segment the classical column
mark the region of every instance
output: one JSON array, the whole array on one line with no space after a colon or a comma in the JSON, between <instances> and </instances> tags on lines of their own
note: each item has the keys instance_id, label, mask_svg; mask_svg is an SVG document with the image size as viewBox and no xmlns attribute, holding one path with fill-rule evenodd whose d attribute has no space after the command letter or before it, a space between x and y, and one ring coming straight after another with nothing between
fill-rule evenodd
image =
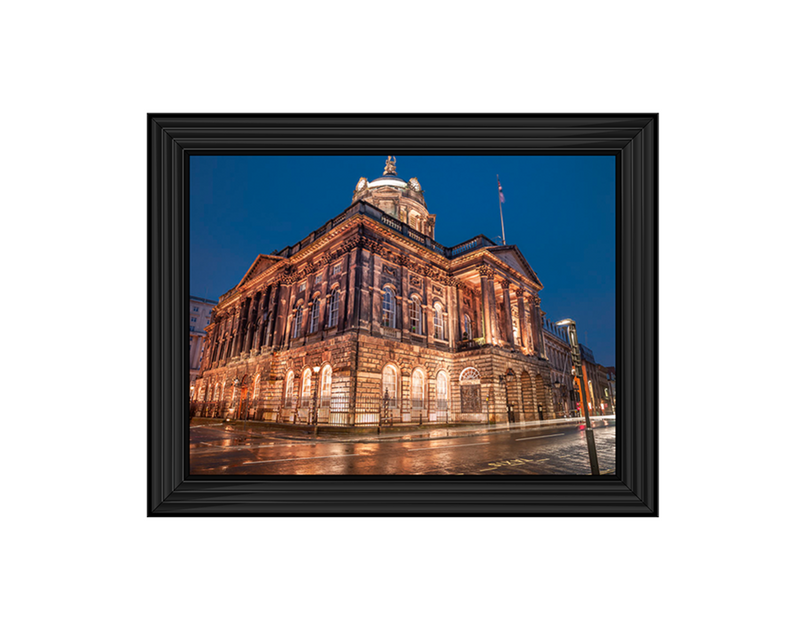
<instances>
[{"instance_id":1,"label":"classical column","mask_svg":"<svg viewBox=\"0 0 804 630\"><path fill-rule=\"evenodd\" d=\"M449 339L450 349L454 350L457 346L461 338L460 331L460 321L459 317L460 313L458 297L457 279L450 277L446 289L449 301L448 306L449 310L448 314L449 324Z\"/></svg>"},{"instance_id":2,"label":"classical column","mask_svg":"<svg viewBox=\"0 0 804 630\"><path fill-rule=\"evenodd\" d=\"M240 346L242 342L243 328L244 328L243 324L244 306L243 302L239 302L237 308L235 322L235 329L233 334L234 340L232 347L231 357L234 357L238 355L240 351Z\"/></svg>"},{"instance_id":3,"label":"classical column","mask_svg":"<svg viewBox=\"0 0 804 630\"><path fill-rule=\"evenodd\" d=\"M506 337L509 344L513 347L515 343L513 328L513 318L510 299L510 282L504 278L500 283L503 290L503 315L505 323Z\"/></svg>"},{"instance_id":4,"label":"classical column","mask_svg":"<svg viewBox=\"0 0 804 630\"><path fill-rule=\"evenodd\" d=\"M528 302L529 301L531 308L531 326L533 338L533 351L536 356L542 356L541 329L541 316L539 307L540 299L538 296L529 296Z\"/></svg>"},{"instance_id":5,"label":"classical column","mask_svg":"<svg viewBox=\"0 0 804 630\"><path fill-rule=\"evenodd\" d=\"M463 333L465 332L464 323L464 317L466 310L463 302L465 294L465 288L463 284L456 281L455 290L456 302L457 306L455 315L457 319L458 327L457 325L458 335L455 342L456 346L463 338Z\"/></svg>"},{"instance_id":6,"label":"classical column","mask_svg":"<svg viewBox=\"0 0 804 630\"><path fill-rule=\"evenodd\" d=\"M264 344L274 349L278 345L277 340L279 336L278 327L280 321L279 314L280 306L279 295L283 287L278 282L274 282L270 287L270 294L268 310L268 321L267 326L268 328Z\"/></svg>"},{"instance_id":7,"label":"classical column","mask_svg":"<svg viewBox=\"0 0 804 630\"><path fill-rule=\"evenodd\" d=\"M496 303L494 281L494 273L489 265L483 264L478 269L481 279L482 309L484 324L484 331L485 341L488 345L494 343L496 339Z\"/></svg>"},{"instance_id":8,"label":"classical column","mask_svg":"<svg viewBox=\"0 0 804 630\"><path fill-rule=\"evenodd\" d=\"M401 307L402 311L401 316L401 337L404 342L410 340L410 306L409 271L407 267L409 263L408 256L402 256L400 262L401 286L402 296Z\"/></svg>"},{"instance_id":9,"label":"classical column","mask_svg":"<svg viewBox=\"0 0 804 630\"><path fill-rule=\"evenodd\" d=\"M359 286L361 275L359 267L362 265L361 256L361 248L354 246L347 255L348 283L348 295L346 296L348 309L348 313L344 312L344 317L349 318L345 320L350 328L357 328L359 324L360 296L360 288Z\"/></svg>"},{"instance_id":10,"label":"classical column","mask_svg":"<svg viewBox=\"0 0 804 630\"><path fill-rule=\"evenodd\" d=\"M208 370L214 360L214 354L217 348L217 339L219 332L219 326L215 321L212 332L208 336L209 343L209 347L205 353L205 366Z\"/></svg>"},{"instance_id":11,"label":"classical column","mask_svg":"<svg viewBox=\"0 0 804 630\"><path fill-rule=\"evenodd\" d=\"M265 331L268 324L267 320L269 292L270 289L267 285L260 294L259 307L259 311L257 317L258 324L257 331L253 345L258 351L265 343Z\"/></svg>"},{"instance_id":12,"label":"classical column","mask_svg":"<svg viewBox=\"0 0 804 630\"><path fill-rule=\"evenodd\" d=\"M371 261L372 265L371 306L371 311L370 318L372 331L382 332L382 288L381 283L382 259L376 246L372 250Z\"/></svg>"},{"instance_id":13,"label":"classical column","mask_svg":"<svg viewBox=\"0 0 804 630\"><path fill-rule=\"evenodd\" d=\"M537 355L544 358L544 348L542 332L542 314L540 308L540 298L537 293L534 300L535 308L535 316L536 322L537 338L534 344L538 343Z\"/></svg>"},{"instance_id":14,"label":"classical column","mask_svg":"<svg viewBox=\"0 0 804 630\"><path fill-rule=\"evenodd\" d=\"M252 344L255 326L256 310L256 296L249 298L248 302L250 306L247 310L246 320L247 320L246 326L245 339L243 350L246 351L250 351Z\"/></svg>"},{"instance_id":15,"label":"classical column","mask_svg":"<svg viewBox=\"0 0 804 630\"><path fill-rule=\"evenodd\" d=\"M426 343L429 348L434 345L434 329L433 318L434 314L432 292L432 282L429 277L425 276L422 279L422 291L423 295L422 310L422 323L426 337Z\"/></svg>"},{"instance_id":16,"label":"classical column","mask_svg":"<svg viewBox=\"0 0 804 630\"><path fill-rule=\"evenodd\" d=\"M523 350L528 350L526 327L524 297L525 291L521 288L516 288L515 293L517 297L518 317L518 328L520 335L520 345Z\"/></svg>"},{"instance_id":17,"label":"classical column","mask_svg":"<svg viewBox=\"0 0 804 630\"><path fill-rule=\"evenodd\" d=\"M285 274L280 281L283 286L283 296L284 302L277 306L282 313L281 326L279 330L280 338L279 342L282 348L287 348L290 344L290 339L292 319L295 298L294 293L294 279L290 274Z\"/></svg>"}]
</instances>

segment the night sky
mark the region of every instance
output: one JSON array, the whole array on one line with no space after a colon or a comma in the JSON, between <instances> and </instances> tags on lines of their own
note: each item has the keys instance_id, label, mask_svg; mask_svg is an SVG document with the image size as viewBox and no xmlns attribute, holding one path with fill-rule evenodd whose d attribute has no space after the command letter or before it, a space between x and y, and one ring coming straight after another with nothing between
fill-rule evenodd
<instances>
[{"instance_id":1,"label":"night sky","mask_svg":"<svg viewBox=\"0 0 804 630\"><path fill-rule=\"evenodd\" d=\"M499 173L506 201L503 206L507 244L517 244L543 284L541 308L552 321L571 316L577 323L580 341L591 348L598 363L609 366L615 365L615 158L610 156L403 156L397 156L397 173L404 181L416 176L422 186L429 212L436 214L435 239L444 246L453 246L481 233L499 243L501 233L496 177ZM356 184L361 175L370 181L382 175L386 156L192 156L190 174L190 295L216 300L240 281L256 257L296 243L348 207Z\"/></svg>"}]
</instances>

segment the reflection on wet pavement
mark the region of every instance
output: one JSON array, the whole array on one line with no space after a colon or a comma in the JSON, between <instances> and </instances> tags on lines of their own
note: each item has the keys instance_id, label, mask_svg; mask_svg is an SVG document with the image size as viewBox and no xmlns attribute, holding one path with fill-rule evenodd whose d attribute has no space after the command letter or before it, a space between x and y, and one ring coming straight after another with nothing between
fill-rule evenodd
<instances>
[{"instance_id":1,"label":"reflection on wet pavement","mask_svg":"<svg viewBox=\"0 0 804 630\"><path fill-rule=\"evenodd\" d=\"M590 474L587 446L583 431L571 429L545 435L526 430L494 432L441 439L431 433L432 439L412 440L406 435L392 441L374 442L299 440L276 433L257 434L209 425L191 428L190 461L192 474L285 475L386 475L498 474L581 475ZM605 426L594 429L600 469L611 474L615 468L615 426Z\"/></svg>"}]
</instances>

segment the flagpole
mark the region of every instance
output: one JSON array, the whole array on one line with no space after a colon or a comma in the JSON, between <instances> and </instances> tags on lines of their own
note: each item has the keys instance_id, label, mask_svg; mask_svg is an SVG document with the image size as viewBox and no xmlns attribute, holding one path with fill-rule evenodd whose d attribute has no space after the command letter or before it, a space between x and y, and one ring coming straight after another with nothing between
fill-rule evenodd
<instances>
[{"instance_id":1,"label":"flagpole","mask_svg":"<svg viewBox=\"0 0 804 630\"><path fill-rule=\"evenodd\" d=\"M499 193L500 184L499 180L499 176L497 173L498 189L498 195L500 211L502 234L503 245L507 244L506 243L504 227L503 215L502 208L502 200Z\"/></svg>"}]
</instances>

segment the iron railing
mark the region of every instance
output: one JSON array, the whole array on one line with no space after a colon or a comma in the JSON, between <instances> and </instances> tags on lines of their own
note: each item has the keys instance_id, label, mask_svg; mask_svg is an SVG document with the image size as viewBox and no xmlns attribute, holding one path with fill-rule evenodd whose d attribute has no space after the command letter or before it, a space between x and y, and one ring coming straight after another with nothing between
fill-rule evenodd
<instances>
[{"instance_id":1,"label":"iron railing","mask_svg":"<svg viewBox=\"0 0 804 630\"><path fill-rule=\"evenodd\" d=\"M190 417L217 418L228 420L242 420L263 421L266 412L277 412L277 421L300 424L316 424L328 426L376 426L446 424L454 421L447 400L439 399L430 404L427 400L412 399L410 406L399 406L400 401L374 395L359 395L353 400L343 396L326 397L315 399L317 409L313 408L314 398L300 396L292 408L283 407L275 409L266 405L262 400L245 399L241 402L221 401L190 401Z\"/></svg>"}]
</instances>

